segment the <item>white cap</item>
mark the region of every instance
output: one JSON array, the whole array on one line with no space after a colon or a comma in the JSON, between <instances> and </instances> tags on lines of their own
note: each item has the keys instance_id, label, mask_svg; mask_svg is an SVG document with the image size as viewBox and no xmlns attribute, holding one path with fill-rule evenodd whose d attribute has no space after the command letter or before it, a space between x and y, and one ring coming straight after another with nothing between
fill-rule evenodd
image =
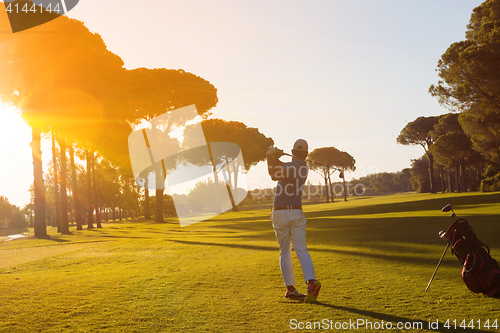
<instances>
[{"instance_id":1,"label":"white cap","mask_svg":"<svg viewBox=\"0 0 500 333\"><path fill-rule=\"evenodd\" d=\"M298 139L294 144L293 146L293 150L299 151L303 151L307 152L308 150L308 146L307 142L303 139Z\"/></svg>"}]
</instances>

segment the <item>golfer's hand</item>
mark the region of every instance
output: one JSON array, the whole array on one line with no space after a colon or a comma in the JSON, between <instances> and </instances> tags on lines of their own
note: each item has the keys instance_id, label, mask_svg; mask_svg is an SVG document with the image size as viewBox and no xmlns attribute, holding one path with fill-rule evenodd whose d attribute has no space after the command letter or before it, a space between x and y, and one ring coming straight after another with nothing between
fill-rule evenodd
<instances>
[{"instance_id":1,"label":"golfer's hand","mask_svg":"<svg viewBox=\"0 0 500 333\"><path fill-rule=\"evenodd\" d=\"M266 153L267 156L271 156L279 158L280 157L283 155L283 150L281 150L275 147L269 147Z\"/></svg>"},{"instance_id":2,"label":"golfer's hand","mask_svg":"<svg viewBox=\"0 0 500 333\"><path fill-rule=\"evenodd\" d=\"M267 156L274 156L277 149L275 147L271 146L272 147L269 147L266 153Z\"/></svg>"}]
</instances>

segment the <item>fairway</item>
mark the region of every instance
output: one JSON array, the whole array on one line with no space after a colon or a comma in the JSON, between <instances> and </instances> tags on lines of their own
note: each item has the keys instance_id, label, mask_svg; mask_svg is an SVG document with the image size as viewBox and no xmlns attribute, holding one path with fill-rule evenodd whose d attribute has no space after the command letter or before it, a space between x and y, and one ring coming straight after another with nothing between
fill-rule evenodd
<instances>
[{"instance_id":1,"label":"fairway","mask_svg":"<svg viewBox=\"0 0 500 333\"><path fill-rule=\"evenodd\" d=\"M226 213L206 221L182 228L173 219L161 225L142 220L104 223L102 229L77 231L72 227L74 235L64 236L49 228L50 240L28 238L0 242L0 332L235 332L354 331L353 322L360 331L443 332L464 331L460 326L464 319L469 332L495 332L494 323L500 321L500 300L472 294L460 279L461 266L455 256L448 252L428 292L424 290L446 245L438 236L439 231L447 228L454 220L439 209L450 202L458 216L467 218L482 241L490 246L493 258L500 260L500 193L463 193L459 194L412 194L371 197L306 206L308 247L314 263L317 277L323 285L317 303L309 304L283 299L285 291L280 273L278 248L269 218L270 210L260 210ZM306 291L298 261L294 253L294 265L297 287L302 292Z\"/></svg>"}]
</instances>

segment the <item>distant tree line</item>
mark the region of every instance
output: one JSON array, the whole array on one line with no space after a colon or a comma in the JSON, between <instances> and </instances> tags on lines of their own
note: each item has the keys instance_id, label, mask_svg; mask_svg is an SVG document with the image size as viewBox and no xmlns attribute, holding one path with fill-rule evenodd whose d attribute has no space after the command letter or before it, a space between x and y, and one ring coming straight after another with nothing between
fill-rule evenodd
<instances>
[{"instance_id":1,"label":"distant tree line","mask_svg":"<svg viewBox=\"0 0 500 333\"><path fill-rule=\"evenodd\" d=\"M409 167L398 172L385 172L372 174L352 180L350 184L352 188L359 184L363 185L366 193L374 193L378 194L387 193L408 192L413 191L413 186L411 180L411 171Z\"/></svg>"},{"instance_id":2,"label":"distant tree line","mask_svg":"<svg viewBox=\"0 0 500 333\"><path fill-rule=\"evenodd\" d=\"M10 203L6 197L0 195L0 229L3 229L7 228L12 229L23 228L27 226L24 212L20 210L20 208Z\"/></svg>"}]
</instances>

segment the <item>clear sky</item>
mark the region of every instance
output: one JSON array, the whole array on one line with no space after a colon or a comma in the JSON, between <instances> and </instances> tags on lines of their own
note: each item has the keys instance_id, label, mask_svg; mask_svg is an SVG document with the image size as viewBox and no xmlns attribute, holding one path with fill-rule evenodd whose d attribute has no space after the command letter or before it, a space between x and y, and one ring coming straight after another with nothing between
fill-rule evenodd
<instances>
[{"instance_id":1,"label":"clear sky","mask_svg":"<svg viewBox=\"0 0 500 333\"><path fill-rule=\"evenodd\" d=\"M274 139L277 146L289 151L296 138L304 138L309 142L310 150L320 147L333 146L350 154L356 159L357 172L346 175L350 179L376 172L394 172L411 166L411 159L418 158L424 153L423 148L397 145L396 139L401 129L409 122L420 116L440 115L448 111L427 93L429 86L438 80L435 70L438 60L451 43L464 39L466 27L473 9L483 2L478 0L303 0L299 1L227 0L151 0L147 1L81 0L68 16L84 21L91 31L101 35L110 50L122 58L127 68L147 67L152 68L161 67L187 70L208 80L218 88L219 104L213 111L213 117L244 122ZM11 111L3 110L0 125L0 194L8 197L11 203L21 206L29 202L28 188L32 181L31 153L29 148L30 132ZM50 159L50 152L45 144L44 163ZM313 183L318 183L319 177L311 176Z\"/></svg>"}]
</instances>

